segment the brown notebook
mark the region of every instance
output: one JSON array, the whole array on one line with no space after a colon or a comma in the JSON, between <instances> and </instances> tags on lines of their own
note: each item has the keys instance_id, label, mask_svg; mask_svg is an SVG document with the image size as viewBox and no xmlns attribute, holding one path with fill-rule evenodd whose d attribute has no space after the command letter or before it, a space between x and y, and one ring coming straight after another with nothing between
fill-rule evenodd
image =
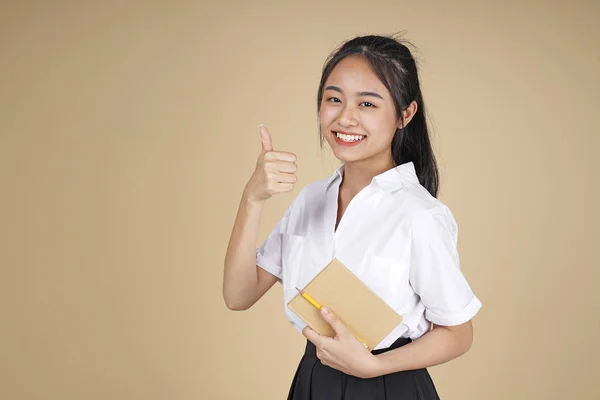
<instances>
[{"instance_id":1,"label":"brown notebook","mask_svg":"<svg viewBox=\"0 0 600 400\"><path fill-rule=\"evenodd\" d=\"M336 258L334 259L302 289L319 304L332 310L353 334L364 341L370 350L377 346L388 334L402 322L402 317L386 303ZM334 337L336 332L323 318L319 310L299 293L287 303L289 308L302 319L305 323L319 334Z\"/></svg>"}]
</instances>

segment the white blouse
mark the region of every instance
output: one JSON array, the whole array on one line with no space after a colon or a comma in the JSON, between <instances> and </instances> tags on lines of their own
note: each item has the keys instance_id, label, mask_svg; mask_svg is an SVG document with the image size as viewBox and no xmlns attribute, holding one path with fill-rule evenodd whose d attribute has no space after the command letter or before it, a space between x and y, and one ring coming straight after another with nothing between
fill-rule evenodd
<instances>
[{"instance_id":1,"label":"white blouse","mask_svg":"<svg viewBox=\"0 0 600 400\"><path fill-rule=\"evenodd\" d=\"M343 164L328 178L306 185L292 203L282 218L256 252L257 265L280 279L283 286L285 314L299 332L307 325L286 306L297 293L295 287L302 288L334 258L338 259L403 317L403 322L378 344L374 349L386 348L400 337L418 338L430 329L430 321L438 325L453 326L469 321L481 309L481 303L472 291L460 269L457 248L457 225L449 209L420 185L411 161L378 175L351 200L336 230L337 203L339 187L343 176Z\"/></svg>"}]
</instances>

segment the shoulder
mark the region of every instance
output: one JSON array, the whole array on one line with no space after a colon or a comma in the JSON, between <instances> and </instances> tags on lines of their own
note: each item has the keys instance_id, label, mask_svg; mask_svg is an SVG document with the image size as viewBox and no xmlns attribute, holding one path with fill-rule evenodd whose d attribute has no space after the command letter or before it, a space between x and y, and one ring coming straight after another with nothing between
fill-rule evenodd
<instances>
[{"instance_id":1,"label":"shoulder","mask_svg":"<svg viewBox=\"0 0 600 400\"><path fill-rule=\"evenodd\" d=\"M398 192L397 195L402 197L403 204L409 217L412 234L423 234L425 235L435 233L431 231L441 231L450 234L456 241L458 228L456 221L449 207L444 203L430 194L423 186L417 184L413 185L408 185Z\"/></svg>"}]
</instances>

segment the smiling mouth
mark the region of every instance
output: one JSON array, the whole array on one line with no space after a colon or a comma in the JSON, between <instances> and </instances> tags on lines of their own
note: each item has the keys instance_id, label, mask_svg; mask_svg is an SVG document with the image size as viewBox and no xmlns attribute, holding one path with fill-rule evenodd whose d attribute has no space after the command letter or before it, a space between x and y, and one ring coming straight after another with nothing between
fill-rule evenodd
<instances>
[{"instance_id":1,"label":"smiling mouth","mask_svg":"<svg viewBox=\"0 0 600 400\"><path fill-rule=\"evenodd\" d=\"M332 131L335 137L341 141L344 142L349 143L353 143L362 141L366 136L366 135L345 134L334 131Z\"/></svg>"}]
</instances>

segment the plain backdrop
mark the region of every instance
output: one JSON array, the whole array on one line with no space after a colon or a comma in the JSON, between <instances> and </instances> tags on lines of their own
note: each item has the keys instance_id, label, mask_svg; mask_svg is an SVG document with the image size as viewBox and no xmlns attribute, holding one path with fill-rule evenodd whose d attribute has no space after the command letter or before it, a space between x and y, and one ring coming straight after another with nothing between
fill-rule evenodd
<instances>
[{"instance_id":1,"label":"plain backdrop","mask_svg":"<svg viewBox=\"0 0 600 400\"><path fill-rule=\"evenodd\" d=\"M596 1L344 1L287 2L247 1L50 2L4 1L0 7L0 394L1 400L192 399L284 399L306 341L285 319L280 284L246 312L228 311L221 298L223 259L240 198L260 151L259 122L270 128L275 148L297 154L300 178L293 192L270 199L264 214L257 246L266 236L303 185L330 175L338 164L327 148L319 150L315 96L324 59L338 44L356 35L403 33L415 46L441 174L440 199L450 207L458 222L462 270L484 306L474 320L475 338L471 351L459 359L430 370L443 400L599 399L600 350L599 193L600 24L600 4Z\"/></svg>"}]
</instances>

